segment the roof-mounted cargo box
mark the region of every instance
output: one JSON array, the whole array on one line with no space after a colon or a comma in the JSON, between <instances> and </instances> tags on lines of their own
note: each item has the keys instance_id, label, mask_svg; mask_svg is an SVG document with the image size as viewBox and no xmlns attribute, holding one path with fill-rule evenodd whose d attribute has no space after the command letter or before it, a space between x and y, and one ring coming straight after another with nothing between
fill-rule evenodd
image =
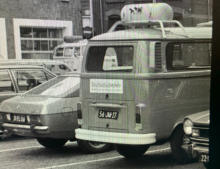
<instances>
[{"instance_id":1,"label":"roof-mounted cargo box","mask_svg":"<svg viewBox=\"0 0 220 169\"><path fill-rule=\"evenodd\" d=\"M173 20L173 11L172 7L165 3L147 3L145 4L132 4L126 5L122 8L121 13L121 18L122 22L128 23L137 22L146 22L152 20Z\"/></svg>"},{"instance_id":2,"label":"roof-mounted cargo box","mask_svg":"<svg viewBox=\"0 0 220 169\"><path fill-rule=\"evenodd\" d=\"M122 26L135 29L138 28L151 28L160 29L162 34L162 38L166 38L167 27L177 27L181 28L182 32L181 35L186 37L190 37L186 32L183 26L179 21L175 20L173 20L173 10L171 6L165 3L147 3L145 4L132 4L126 5L122 8L121 13L121 21L116 23L110 28L108 32L111 32L117 30L117 26Z\"/></svg>"}]
</instances>

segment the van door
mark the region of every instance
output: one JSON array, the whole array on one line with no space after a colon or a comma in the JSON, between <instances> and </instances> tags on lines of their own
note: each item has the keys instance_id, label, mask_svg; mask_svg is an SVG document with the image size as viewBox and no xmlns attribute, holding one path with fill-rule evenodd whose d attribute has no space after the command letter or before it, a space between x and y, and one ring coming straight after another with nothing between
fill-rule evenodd
<instances>
[{"instance_id":1,"label":"van door","mask_svg":"<svg viewBox=\"0 0 220 169\"><path fill-rule=\"evenodd\" d=\"M85 69L86 73L83 73L81 77L82 94L83 98L86 103L88 115L88 124L87 122L89 128L100 128L108 130L115 129L128 130L128 118L129 114L128 111L135 112L135 108L134 102L136 95L135 89L136 83L133 79L135 77L134 73L135 62L134 64L135 43L124 43L120 42L119 44L108 43L102 46L99 45L95 46L91 46L88 50Z\"/></svg>"}]
</instances>

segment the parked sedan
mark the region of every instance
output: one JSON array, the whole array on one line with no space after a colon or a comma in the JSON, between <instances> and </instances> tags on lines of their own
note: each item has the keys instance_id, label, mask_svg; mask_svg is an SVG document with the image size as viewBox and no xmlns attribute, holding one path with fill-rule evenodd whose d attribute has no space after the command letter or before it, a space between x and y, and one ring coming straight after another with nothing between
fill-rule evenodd
<instances>
[{"instance_id":1,"label":"parked sedan","mask_svg":"<svg viewBox=\"0 0 220 169\"><path fill-rule=\"evenodd\" d=\"M77 121L77 104L79 101L79 96L80 80L79 75L73 74L68 74L66 75L59 76L31 90L23 95L12 98L3 102L0 107L0 119L2 119L4 128L18 135L35 137L40 144L48 148L56 148L61 147L69 140L75 140L75 130L78 126ZM78 143L83 150L94 153L98 152L102 152L110 148L110 145L106 144L84 141L78 141Z\"/></svg>"},{"instance_id":2,"label":"parked sedan","mask_svg":"<svg viewBox=\"0 0 220 169\"><path fill-rule=\"evenodd\" d=\"M200 112L186 117L184 121L183 128L184 126L184 131L186 135L186 140L188 137L188 144L185 145L185 149L187 149L189 154L189 156L200 159L198 160L202 162L203 162L207 169L208 167L209 169L209 130L210 118L210 114L208 110L206 111Z\"/></svg>"},{"instance_id":3,"label":"parked sedan","mask_svg":"<svg viewBox=\"0 0 220 169\"><path fill-rule=\"evenodd\" d=\"M34 87L47 81L51 79L52 78L56 77L56 75L42 67L37 66L17 65L9 65L5 66L0 66L0 104L2 101L17 95L17 94L22 93L29 90ZM2 129L0 126L0 134L2 134Z\"/></svg>"},{"instance_id":4,"label":"parked sedan","mask_svg":"<svg viewBox=\"0 0 220 169\"><path fill-rule=\"evenodd\" d=\"M73 71L68 65L61 61L58 61L46 59L12 59L8 60L0 60L0 66L7 65L26 65L41 66L47 69L57 75L60 75Z\"/></svg>"}]
</instances>

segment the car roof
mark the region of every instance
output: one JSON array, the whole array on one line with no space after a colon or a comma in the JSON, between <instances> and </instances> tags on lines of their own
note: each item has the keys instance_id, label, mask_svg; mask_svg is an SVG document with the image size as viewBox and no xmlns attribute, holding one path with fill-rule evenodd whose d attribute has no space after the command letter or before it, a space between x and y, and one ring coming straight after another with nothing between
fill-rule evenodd
<instances>
[{"instance_id":1,"label":"car roof","mask_svg":"<svg viewBox=\"0 0 220 169\"><path fill-rule=\"evenodd\" d=\"M56 47L56 48L63 47L78 47L87 45L88 41L89 40L81 40L81 41L70 43L64 42Z\"/></svg>"},{"instance_id":2,"label":"car roof","mask_svg":"<svg viewBox=\"0 0 220 169\"><path fill-rule=\"evenodd\" d=\"M31 65L0 65L0 69L45 69L45 68L41 66L37 66L33 65L35 66Z\"/></svg>"},{"instance_id":3,"label":"car roof","mask_svg":"<svg viewBox=\"0 0 220 169\"><path fill-rule=\"evenodd\" d=\"M25 59L27 60L19 59L13 59L9 60L0 60L0 66L1 64L1 63L5 64L9 63L7 64L29 64L27 63L40 64L38 65L43 64L62 64L67 65L67 64L61 61L54 60L44 59Z\"/></svg>"},{"instance_id":4,"label":"car roof","mask_svg":"<svg viewBox=\"0 0 220 169\"><path fill-rule=\"evenodd\" d=\"M74 72L68 72L62 75L59 76L72 77L80 77L80 73Z\"/></svg>"},{"instance_id":5,"label":"car roof","mask_svg":"<svg viewBox=\"0 0 220 169\"><path fill-rule=\"evenodd\" d=\"M91 41L95 41L100 40L98 41L105 40L127 40L152 39L168 39L166 40L173 39L210 39L212 36L212 28L210 27L187 27L183 28L165 28L166 36L166 38L163 37L161 29L157 28L139 28L133 29L121 30L113 32L109 32L96 36L91 39Z\"/></svg>"}]
</instances>

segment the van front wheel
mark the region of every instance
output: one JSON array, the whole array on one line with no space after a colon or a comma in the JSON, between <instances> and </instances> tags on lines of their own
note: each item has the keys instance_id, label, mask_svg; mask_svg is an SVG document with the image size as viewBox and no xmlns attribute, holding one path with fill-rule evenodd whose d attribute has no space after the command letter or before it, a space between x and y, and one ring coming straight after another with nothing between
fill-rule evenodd
<instances>
[{"instance_id":1,"label":"van front wheel","mask_svg":"<svg viewBox=\"0 0 220 169\"><path fill-rule=\"evenodd\" d=\"M178 163L182 164L192 162L194 159L190 153L185 150L182 146L184 145L184 139L185 135L183 129L182 125L181 127L180 125L174 132L171 138L170 143L172 153L173 157Z\"/></svg>"},{"instance_id":2,"label":"van front wheel","mask_svg":"<svg viewBox=\"0 0 220 169\"><path fill-rule=\"evenodd\" d=\"M147 150L150 146L148 145L135 145L137 146L131 145L116 145L116 149L120 155L121 155L127 158L137 158L142 157Z\"/></svg>"}]
</instances>

